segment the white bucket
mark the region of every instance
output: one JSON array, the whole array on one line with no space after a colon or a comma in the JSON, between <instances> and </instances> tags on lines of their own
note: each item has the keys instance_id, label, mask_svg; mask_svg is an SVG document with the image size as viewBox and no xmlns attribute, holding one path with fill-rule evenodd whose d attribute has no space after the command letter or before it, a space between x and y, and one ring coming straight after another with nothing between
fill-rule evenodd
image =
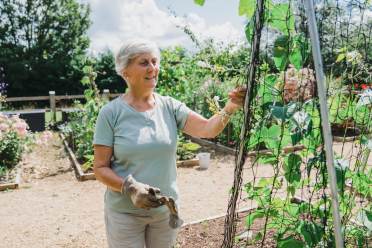
<instances>
[{"instance_id":1,"label":"white bucket","mask_svg":"<svg viewBox=\"0 0 372 248\"><path fill-rule=\"evenodd\" d=\"M206 153L198 153L197 156L199 160L199 165L201 169L208 169L210 161L210 153L204 152Z\"/></svg>"}]
</instances>

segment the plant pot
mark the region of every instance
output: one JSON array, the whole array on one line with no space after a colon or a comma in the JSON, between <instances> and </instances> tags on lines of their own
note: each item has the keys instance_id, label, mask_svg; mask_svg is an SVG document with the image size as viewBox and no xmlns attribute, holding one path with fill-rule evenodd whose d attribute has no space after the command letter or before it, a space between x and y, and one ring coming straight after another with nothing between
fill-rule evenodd
<instances>
[{"instance_id":1,"label":"plant pot","mask_svg":"<svg viewBox=\"0 0 372 248\"><path fill-rule=\"evenodd\" d=\"M332 134L333 136L333 140L339 142L348 142L357 140L361 133L361 131L359 128L355 127L343 127L340 125L336 124L332 124L331 127Z\"/></svg>"},{"instance_id":2,"label":"plant pot","mask_svg":"<svg viewBox=\"0 0 372 248\"><path fill-rule=\"evenodd\" d=\"M199 162L200 168L205 170L208 169L210 162L210 156L211 154L207 152L202 152L204 153L198 153L197 156L199 160Z\"/></svg>"}]
</instances>

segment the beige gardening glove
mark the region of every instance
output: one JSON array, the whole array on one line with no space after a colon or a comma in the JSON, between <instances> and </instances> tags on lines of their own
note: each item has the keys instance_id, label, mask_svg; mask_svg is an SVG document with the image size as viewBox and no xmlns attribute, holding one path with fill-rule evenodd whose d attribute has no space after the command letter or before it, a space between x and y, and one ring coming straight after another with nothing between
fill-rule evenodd
<instances>
[{"instance_id":1,"label":"beige gardening glove","mask_svg":"<svg viewBox=\"0 0 372 248\"><path fill-rule=\"evenodd\" d=\"M146 184L141 183L135 180L132 176L131 174L124 179L123 191L130 196L131 199L135 207L145 209L156 208L164 204L157 198L156 193L160 193L160 189L156 188L157 187L152 187Z\"/></svg>"}]
</instances>

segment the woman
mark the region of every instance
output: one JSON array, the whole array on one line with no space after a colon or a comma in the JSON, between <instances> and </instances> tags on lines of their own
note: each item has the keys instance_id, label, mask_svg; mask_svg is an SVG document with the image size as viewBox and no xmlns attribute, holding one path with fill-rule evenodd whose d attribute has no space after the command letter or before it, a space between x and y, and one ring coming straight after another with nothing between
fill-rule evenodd
<instances>
[{"instance_id":1,"label":"woman","mask_svg":"<svg viewBox=\"0 0 372 248\"><path fill-rule=\"evenodd\" d=\"M241 90L234 90L228 94L230 99L222 111L208 119L201 116L173 98L154 93L159 73L160 53L158 48L154 43L144 40L135 40L122 46L115 59L116 70L118 74L124 78L128 85L128 92L105 105L101 110L97 120L94 138L94 171L96 178L108 187L105 196L105 220L108 243L110 248L124 247L129 248L162 248L171 247L176 239L177 230L169 226L169 213L167 208L157 199L156 194L161 192L161 195L171 197L177 201L178 193L176 182L176 142L178 129L194 137L211 138L219 134L225 127L231 114L238 110L243 102L245 91Z\"/></svg>"}]
</instances>

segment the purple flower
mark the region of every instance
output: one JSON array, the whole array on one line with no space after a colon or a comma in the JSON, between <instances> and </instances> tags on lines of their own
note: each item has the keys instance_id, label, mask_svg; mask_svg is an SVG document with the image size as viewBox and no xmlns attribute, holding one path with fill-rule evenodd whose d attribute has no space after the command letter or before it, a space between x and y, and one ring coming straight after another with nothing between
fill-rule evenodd
<instances>
[{"instance_id":1,"label":"purple flower","mask_svg":"<svg viewBox=\"0 0 372 248\"><path fill-rule=\"evenodd\" d=\"M2 67L0 67L0 94L2 94L6 93L6 88L8 85L5 81L5 77L4 68Z\"/></svg>"}]
</instances>

